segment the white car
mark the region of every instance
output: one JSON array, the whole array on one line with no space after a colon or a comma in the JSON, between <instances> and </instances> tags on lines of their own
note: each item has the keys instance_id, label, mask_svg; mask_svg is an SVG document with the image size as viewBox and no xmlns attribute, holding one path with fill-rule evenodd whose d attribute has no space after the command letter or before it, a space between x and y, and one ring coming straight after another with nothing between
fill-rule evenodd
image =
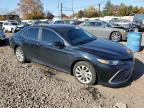
<instances>
[{"instance_id":1,"label":"white car","mask_svg":"<svg viewBox=\"0 0 144 108\"><path fill-rule=\"evenodd\" d=\"M17 31L17 29L18 23L12 22L4 22L2 28L4 31L5 32L10 32L15 33L13 32Z\"/></svg>"}]
</instances>

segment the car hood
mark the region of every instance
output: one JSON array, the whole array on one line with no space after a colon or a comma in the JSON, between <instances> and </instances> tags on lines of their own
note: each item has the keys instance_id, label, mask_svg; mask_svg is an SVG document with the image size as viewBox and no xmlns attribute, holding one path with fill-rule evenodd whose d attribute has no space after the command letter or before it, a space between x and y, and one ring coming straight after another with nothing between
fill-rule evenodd
<instances>
[{"instance_id":1,"label":"car hood","mask_svg":"<svg viewBox=\"0 0 144 108\"><path fill-rule=\"evenodd\" d=\"M107 40L104 40L98 39L94 41L92 41L92 42L81 45L79 45L80 50L91 54L96 55L96 57L107 60L124 60L129 59L133 57L133 54L129 52L128 53L128 48L127 48L124 46L118 43Z\"/></svg>"}]
</instances>

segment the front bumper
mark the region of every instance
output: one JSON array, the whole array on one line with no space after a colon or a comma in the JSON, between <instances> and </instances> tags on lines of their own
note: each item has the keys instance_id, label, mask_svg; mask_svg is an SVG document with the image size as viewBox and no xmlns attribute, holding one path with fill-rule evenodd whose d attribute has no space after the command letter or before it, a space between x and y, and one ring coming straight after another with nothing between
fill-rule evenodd
<instances>
[{"instance_id":1,"label":"front bumper","mask_svg":"<svg viewBox=\"0 0 144 108\"><path fill-rule=\"evenodd\" d=\"M117 87L121 86L129 81L132 75L134 68L134 61L124 61L125 63L121 65L116 66L112 66L103 64L97 64L96 69L98 76L98 83L106 86L113 87Z\"/></svg>"},{"instance_id":2,"label":"front bumper","mask_svg":"<svg viewBox=\"0 0 144 108\"><path fill-rule=\"evenodd\" d=\"M122 35L122 40L127 40L127 36L129 34L127 32L123 32Z\"/></svg>"}]
</instances>

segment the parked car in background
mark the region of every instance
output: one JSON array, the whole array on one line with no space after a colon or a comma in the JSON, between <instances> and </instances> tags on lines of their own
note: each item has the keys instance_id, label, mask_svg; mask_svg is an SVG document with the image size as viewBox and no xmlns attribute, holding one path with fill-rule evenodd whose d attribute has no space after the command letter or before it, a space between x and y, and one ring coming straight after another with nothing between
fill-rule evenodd
<instances>
[{"instance_id":1,"label":"parked car in background","mask_svg":"<svg viewBox=\"0 0 144 108\"><path fill-rule=\"evenodd\" d=\"M49 21L41 21L40 20L39 25L45 25L49 24Z\"/></svg>"},{"instance_id":2,"label":"parked car in background","mask_svg":"<svg viewBox=\"0 0 144 108\"><path fill-rule=\"evenodd\" d=\"M118 42L122 40L126 40L127 38L127 30L122 29L118 28L115 28L110 24L104 21L98 20L94 20L96 21L87 21L79 25L79 27L80 27L86 30L100 38L108 39L113 41Z\"/></svg>"},{"instance_id":3,"label":"parked car in background","mask_svg":"<svg viewBox=\"0 0 144 108\"><path fill-rule=\"evenodd\" d=\"M52 23L54 24L64 24L64 21L60 20L57 20Z\"/></svg>"},{"instance_id":4,"label":"parked car in background","mask_svg":"<svg viewBox=\"0 0 144 108\"><path fill-rule=\"evenodd\" d=\"M82 22L81 21L68 19L66 20L58 20L52 23L55 24L65 24L74 25L78 25Z\"/></svg>"},{"instance_id":5,"label":"parked car in background","mask_svg":"<svg viewBox=\"0 0 144 108\"><path fill-rule=\"evenodd\" d=\"M34 25L32 26L37 25L46 25L50 23L48 21L44 21L36 20L31 22L33 23L30 25Z\"/></svg>"},{"instance_id":6,"label":"parked car in background","mask_svg":"<svg viewBox=\"0 0 144 108\"><path fill-rule=\"evenodd\" d=\"M16 23L20 23L21 21L20 20L16 21L18 20L5 20L5 22Z\"/></svg>"},{"instance_id":7,"label":"parked car in background","mask_svg":"<svg viewBox=\"0 0 144 108\"><path fill-rule=\"evenodd\" d=\"M26 22L22 22L17 25L17 29L15 30L16 32L24 28L25 27L26 27L30 25Z\"/></svg>"},{"instance_id":8,"label":"parked car in background","mask_svg":"<svg viewBox=\"0 0 144 108\"><path fill-rule=\"evenodd\" d=\"M2 29L0 29L0 45L4 43L6 38L6 37Z\"/></svg>"},{"instance_id":9,"label":"parked car in background","mask_svg":"<svg viewBox=\"0 0 144 108\"><path fill-rule=\"evenodd\" d=\"M132 26L132 22L128 20L120 19L122 20L110 20L110 22L109 23L115 26L127 27L131 27Z\"/></svg>"},{"instance_id":10,"label":"parked car in background","mask_svg":"<svg viewBox=\"0 0 144 108\"><path fill-rule=\"evenodd\" d=\"M112 26L113 28L117 28L125 30L128 32L133 32L135 29L135 27L131 21L126 20L122 20L114 19L115 20L110 20L109 22Z\"/></svg>"},{"instance_id":11,"label":"parked car in background","mask_svg":"<svg viewBox=\"0 0 144 108\"><path fill-rule=\"evenodd\" d=\"M77 20L63 20L64 22L64 24L76 25L80 22Z\"/></svg>"},{"instance_id":12,"label":"parked car in background","mask_svg":"<svg viewBox=\"0 0 144 108\"><path fill-rule=\"evenodd\" d=\"M119 86L127 82L131 77L133 70L134 67L133 54L129 49L122 45L118 43L107 40L101 40L97 38L93 35L82 29L69 25L61 25L51 24L53 25L41 26L33 26L27 27L15 34L10 38L10 45L13 49L19 62L23 63L27 61L32 61L49 66L59 70L67 72L70 74L74 75L76 79L80 82L84 84L92 85L96 83L103 84L109 86Z\"/></svg>"},{"instance_id":13,"label":"parked car in background","mask_svg":"<svg viewBox=\"0 0 144 108\"><path fill-rule=\"evenodd\" d=\"M85 21L79 21L79 20L73 25L79 25L83 23Z\"/></svg>"},{"instance_id":14,"label":"parked car in background","mask_svg":"<svg viewBox=\"0 0 144 108\"><path fill-rule=\"evenodd\" d=\"M0 22L0 29L2 29L3 22Z\"/></svg>"},{"instance_id":15,"label":"parked car in background","mask_svg":"<svg viewBox=\"0 0 144 108\"><path fill-rule=\"evenodd\" d=\"M13 33L17 31L18 23L12 22L4 22L2 28L4 31L5 32L12 32Z\"/></svg>"},{"instance_id":16,"label":"parked car in background","mask_svg":"<svg viewBox=\"0 0 144 108\"><path fill-rule=\"evenodd\" d=\"M133 18L133 23L135 27L135 31L144 31L144 14L135 14Z\"/></svg>"},{"instance_id":17,"label":"parked car in background","mask_svg":"<svg viewBox=\"0 0 144 108\"><path fill-rule=\"evenodd\" d=\"M38 20L33 20L32 22L31 20L31 25L37 25L41 22Z\"/></svg>"}]
</instances>

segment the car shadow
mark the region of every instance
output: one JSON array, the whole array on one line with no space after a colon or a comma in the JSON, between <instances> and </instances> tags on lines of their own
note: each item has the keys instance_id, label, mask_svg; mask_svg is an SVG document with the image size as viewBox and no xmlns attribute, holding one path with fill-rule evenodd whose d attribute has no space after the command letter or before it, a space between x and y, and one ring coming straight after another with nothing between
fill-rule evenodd
<instances>
[{"instance_id":1,"label":"car shadow","mask_svg":"<svg viewBox=\"0 0 144 108\"><path fill-rule=\"evenodd\" d=\"M135 65L133 73L130 80L125 84L122 86L120 87L126 87L131 85L133 81L136 81L144 75L144 63L137 59L135 61Z\"/></svg>"},{"instance_id":2,"label":"car shadow","mask_svg":"<svg viewBox=\"0 0 144 108\"><path fill-rule=\"evenodd\" d=\"M7 38L3 41L1 41L0 46L0 47L9 46L9 38Z\"/></svg>"},{"instance_id":3,"label":"car shadow","mask_svg":"<svg viewBox=\"0 0 144 108\"><path fill-rule=\"evenodd\" d=\"M137 59L135 61L135 67L132 77L132 81L134 81L138 79L143 75L144 75L144 63Z\"/></svg>"},{"instance_id":4,"label":"car shadow","mask_svg":"<svg viewBox=\"0 0 144 108\"><path fill-rule=\"evenodd\" d=\"M142 45L141 50L144 50L144 46L143 47Z\"/></svg>"}]
</instances>

